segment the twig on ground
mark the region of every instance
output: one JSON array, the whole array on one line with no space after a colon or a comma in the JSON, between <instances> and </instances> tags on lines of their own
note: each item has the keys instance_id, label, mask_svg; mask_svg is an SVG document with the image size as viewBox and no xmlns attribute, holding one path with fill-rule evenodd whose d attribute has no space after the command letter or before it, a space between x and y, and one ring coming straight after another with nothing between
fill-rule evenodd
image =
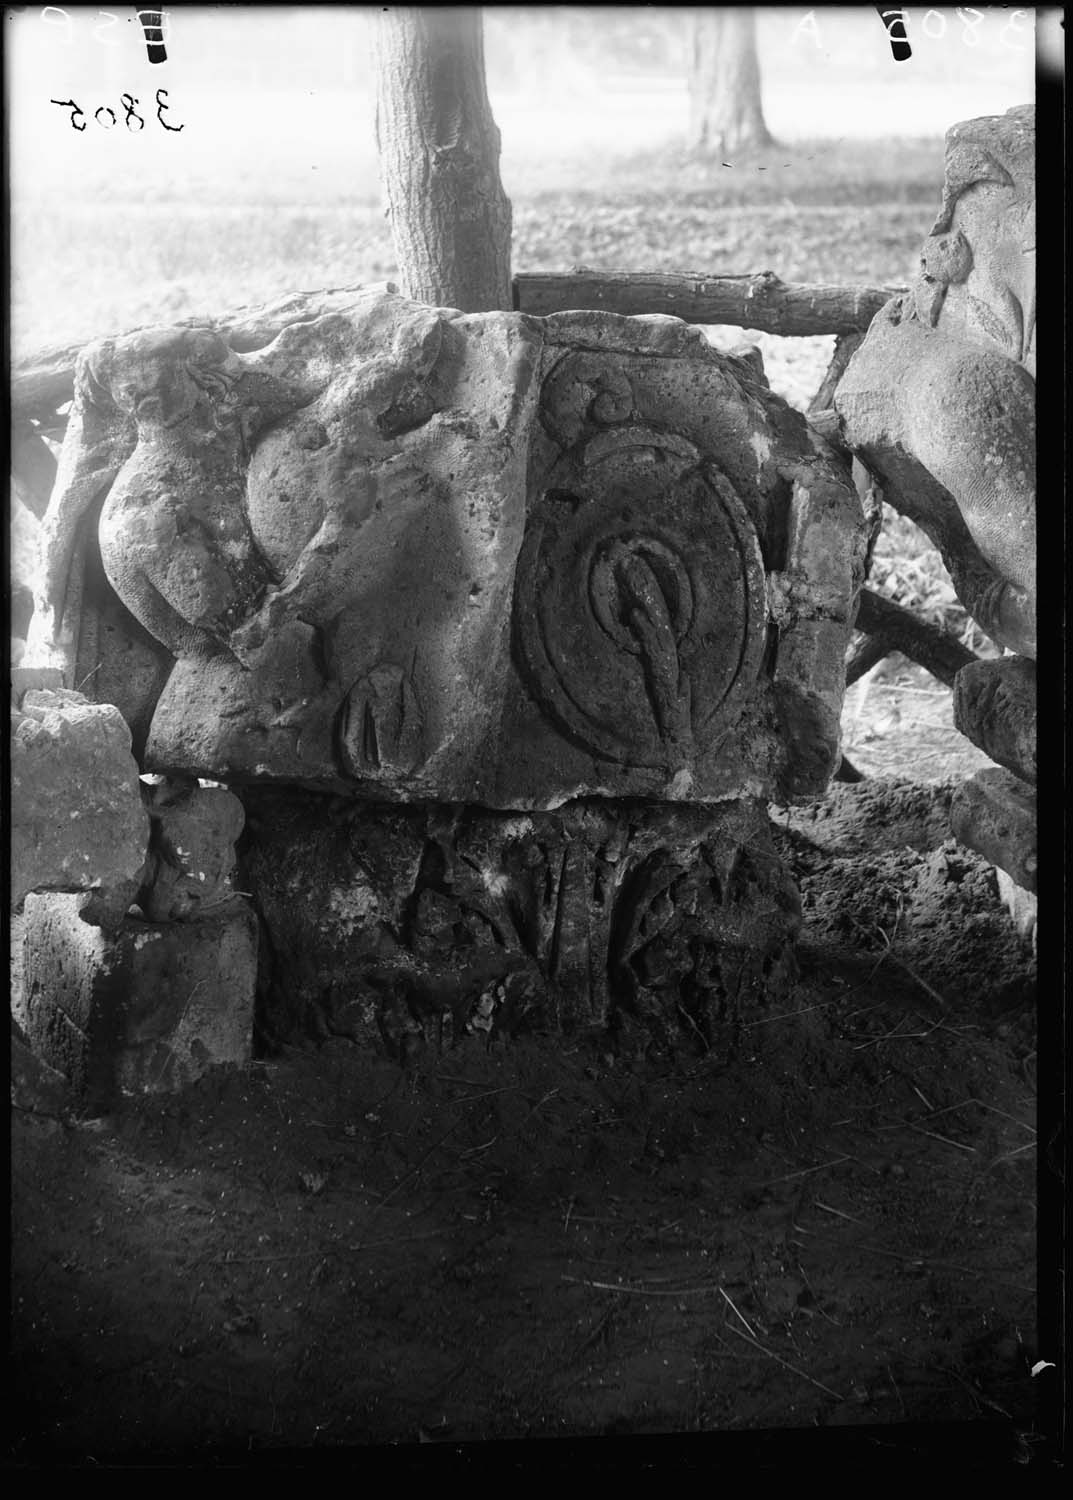
<instances>
[{"instance_id":1,"label":"twig on ground","mask_svg":"<svg viewBox=\"0 0 1073 1500\"><path fill-rule=\"evenodd\" d=\"M855 1160L852 1156L846 1155L814 1167L798 1171L765 1181L759 1186L768 1186L810 1175L821 1170L839 1165L845 1162Z\"/></svg>"},{"instance_id":2,"label":"twig on ground","mask_svg":"<svg viewBox=\"0 0 1073 1500\"><path fill-rule=\"evenodd\" d=\"M778 1355L728 1323L727 1328L737 1336L749 1343L763 1354L772 1359L797 1376L804 1379L814 1386L840 1402L845 1401L846 1398L783 1359Z\"/></svg>"},{"instance_id":3,"label":"twig on ground","mask_svg":"<svg viewBox=\"0 0 1073 1500\"><path fill-rule=\"evenodd\" d=\"M976 1148L965 1144L931 1131L926 1130L916 1124L911 1124L907 1127L915 1132L972 1154L976 1154Z\"/></svg>"},{"instance_id":4,"label":"twig on ground","mask_svg":"<svg viewBox=\"0 0 1073 1500\"><path fill-rule=\"evenodd\" d=\"M705 1294L719 1289L710 1283L696 1287L685 1287L675 1290L650 1288L604 1282L575 1277L564 1273L561 1280L609 1292L650 1297L675 1297Z\"/></svg>"},{"instance_id":5,"label":"twig on ground","mask_svg":"<svg viewBox=\"0 0 1073 1500\"><path fill-rule=\"evenodd\" d=\"M755 1337L755 1332L722 1286L719 1286L718 1290L734 1313L739 1319L751 1336Z\"/></svg>"},{"instance_id":6,"label":"twig on ground","mask_svg":"<svg viewBox=\"0 0 1073 1500\"><path fill-rule=\"evenodd\" d=\"M1001 1155L988 1164L989 1168L997 1165L1016 1156L1035 1149L1037 1143L1033 1140L1020 1147Z\"/></svg>"},{"instance_id":7,"label":"twig on ground","mask_svg":"<svg viewBox=\"0 0 1073 1500\"><path fill-rule=\"evenodd\" d=\"M374 1210L374 1215L382 1210L401 1188L418 1173L438 1148L460 1125L462 1121L457 1121L438 1138L413 1168L408 1171L384 1196Z\"/></svg>"},{"instance_id":8,"label":"twig on ground","mask_svg":"<svg viewBox=\"0 0 1073 1500\"><path fill-rule=\"evenodd\" d=\"M979 1278L989 1276L992 1280L1030 1294L1035 1293L1035 1288L991 1272L932 1259L926 1256L911 1257L875 1246L857 1242L851 1247L856 1251L866 1252L893 1259L919 1269L945 1270ZM812 1239L835 1245L844 1244L832 1237L793 1223L793 1227L797 1232L806 1234ZM791 1240L787 1242L802 1248L810 1248L801 1242Z\"/></svg>"},{"instance_id":9,"label":"twig on ground","mask_svg":"<svg viewBox=\"0 0 1073 1500\"><path fill-rule=\"evenodd\" d=\"M441 1228L416 1234L386 1238L357 1244L323 1244L315 1248L302 1251L240 1256L236 1256L228 1252L211 1260L210 1264L233 1265L266 1262L286 1261L345 1253L359 1253L367 1250L403 1244L435 1237L443 1233Z\"/></svg>"},{"instance_id":10,"label":"twig on ground","mask_svg":"<svg viewBox=\"0 0 1073 1500\"><path fill-rule=\"evenodd\" d=\"M815 1309L819 1315L836 1327L844 1326L824 1311L814 1288L798 1258L797 1265L797 1270L813 1298Z\"/></svg>"},{"instance_id":11,"label":"twig on ground","mask_svg":"<svg viewBox=\"0 0 1073 1500\"><path fill-rule=\"evenodd\" d=\"M945 1015L949 1013L950 1008L949 1003L944 996L918 974L907 962L896 955L892 948L891 939L881 926L875 928L885 943L892 961L899 967L925 991L937 1004L941 1013Z\"/></svg>"},{"instance_id":12,"label":"twig on ground","mask_svg":"<svg viewBox=\"0 0 1073 1500\"><path fill-rule=\"evenodd\" d=\"M865 1221L825 1204L819 1200L814 1199L813 1204L816 1208L853 1223L866 1227Z\"/></svg>"}]
</instances>

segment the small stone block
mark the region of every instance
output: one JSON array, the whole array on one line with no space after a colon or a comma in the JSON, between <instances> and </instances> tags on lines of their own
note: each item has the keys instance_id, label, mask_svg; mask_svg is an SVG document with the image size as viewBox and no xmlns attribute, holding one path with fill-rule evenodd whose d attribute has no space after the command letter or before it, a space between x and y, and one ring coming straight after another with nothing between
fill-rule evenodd
<instances>
[{"instance_id":1,"label":"small stone block","mask_svg":"<svg viewBox=\"0 0 1073 1500\"><path fill-rule=\"evenodd\" d=\"M1017 885L1034 894L1037 887L1037 813L1035 791L1007 770L989 768L979 772L957 789L952 800L950 821L952 834L959 842L975 851L1007 873Z\"/></svg>"},{"instance_id":2,"label":"small stone block","mask_svg":"<svg viewBox=\"0 0 1073 1500\"><path fill-rule=\"evenodd\" d=\"M80 914L87 898L75 894L29 895L26 905L25 970L27 1033L36 1054L70 1080L73 1094L83 1108L107 1110L120 1094L170 1092L190 1084L214 1066L244 1066L250 1058L257 957L257 920L251 908L239 898L197 921L157 923L127 917L113 935L87 923Z\"/></svg>"},{"instance_id":3,"label":"small stone block","mask_svg":"<svg viewBox=\"0 0 1073 1500\"><path fill-rule=\"evenodd\" d=\"M953 715L956 728L997 763L1035 786L1037 777L1037 708L1036 663L1026 657L1011 656L998 659L975 661L961 669L955 678L953 696Z\"/></svg>"}]
</instances>

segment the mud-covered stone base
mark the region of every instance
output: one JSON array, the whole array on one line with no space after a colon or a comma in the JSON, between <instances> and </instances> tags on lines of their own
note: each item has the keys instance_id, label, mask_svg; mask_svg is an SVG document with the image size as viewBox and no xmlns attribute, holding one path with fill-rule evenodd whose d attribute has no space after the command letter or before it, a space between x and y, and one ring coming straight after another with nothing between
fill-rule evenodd
<instances>
[{"instance_id":1,"label":"mud-covered stone base","mask_svg":"<svg viewBox=\"0 0 1073 1500\"><path fill-rule=\"evenodd\" d=\"M247 832L240 849L241 881L264 920L258 1018L267 1041L336 1034L385 1044L392 1055L406 1057L431 1040L446 1046L472 1032L501 1033L638 1029L660 1042L687 1039L704 1050L720 1025L785 993L794 978L793 939L801 919L797 891L774 850L765 803L742 801L704 808L578 802L553 813L501 814L452 807L378 808L307 793L246 790Z\"/></svg>"}]
</instances>

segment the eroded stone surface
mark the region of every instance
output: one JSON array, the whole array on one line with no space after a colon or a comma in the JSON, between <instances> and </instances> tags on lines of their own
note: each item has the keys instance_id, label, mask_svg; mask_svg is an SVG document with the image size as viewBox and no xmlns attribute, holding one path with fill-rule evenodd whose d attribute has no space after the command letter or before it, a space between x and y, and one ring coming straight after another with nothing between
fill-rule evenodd
<instances>
[{"instance_id":1,"label":"eroded stone surface","mask_svg":"<svg viewBox=\"0 0 1073 1500\"><path fill-rule=\"evenodd\" d=\"M387 809L319 797L249 789L245 795L249 823L241 878L256 900L268 933L262 1000L265 1023L276 1036L335 1033L382 1042L401 1055L426 1040L477 1030L644 1028L664 1038L699 1043L761 999L778 1000L793 976L792 941L800 920L797 893L772 848L766 806L748 801L713 808L576 803L552 813L494 814L472 809Z\"/></svg>"},{"instance_id":2,"label":"eroded stone surface","mask_svg":"<svg viewBox=\"0 0 1073 1500\"><path fill-rule=\"evenodd\" d=\"M1033 788L1010 772L996 767L978 772L958 789L951 804L951 828L956 838L1007 872L1015 883L1031 893L1036 893L1038 864L1036 795Z\"/></svg>"},{"instance_id":3,"label":"eroded stone surface","mask_svg":"<svg viewBox=\"0 0 1073 1500\"><path fill-rule=\"evenodd\" d=\"M186 1085L217 1065L242 1066L250 1058L257 959L257 920L247 903L237 899L196 920L155 924L126 917L111 934L85 920L85 897L53 893L27 896L24 959L26 1032L36 1055L70 1081L72 1096L83 1109L108 1109L122 1093L165 1092Z\"/></svg>"},{"instance_id":4,"label":"eroded stone surface","mask_svg":"<svg viewBox=\"0 0 1073 1500\"><path fill-rule=\"evenodd\" d=\"M195 920L234 897L235 843L243 829L244 813L241 802L223 786L202 787L195 783L174 782L160 776L142 785L142 793L151 822L150 848L139 903L145 915L153 922Z\"/></svg>"},{"instance_id":5,"label":"eroded stone surface","mask_svg":"<svg viewBox=\"0 0 1073 1500\"><path fill-rule=\"evenodd\" d=\"M137 889L148 845L148 819L143 807L129 729L115 706L92 702L76 691L56 686L25 686L34 674L18 672L11 712L11 905L16 908L31 890L95 891L94 906L99 921L117 920L124 914Z\"/></svg>"},{"instance_id":6,"label":"eroded stone surface","mask_svg":"<svg viewBox=\"0 0 1073 1500\"><path fill-rule=\"evenodd\" d=\"M1034 658L1036 649L1035 544L1035 115L1031 105L954 126L948 133L943 203L936 224L922 247L920 274L908 295L893 299L876 317L836 391L835 402L850 447L882 478L889 499L940 543L963 604L988 634L1015 652Z\"/></svg>"},{"instance_id":7,"label":"eroded stone surface","mask_svg":"<svg viewBox=\"0 0 1073 1500\"><path fill-rule=\"evenodd\" d=\"M996 869L996 877L1000 896L1020 937L1031 946L1033 953L1037 951L1038 896L1020 886L1002 869Z\"/></svg>"},{"instance_id":8,"label":"eroded stone surface","mask_svg":"<svg viewBox=\"0 0 1073 1500\"><path fill-rule=\"evenodd\" d=\"M863 516L846 467L744 362L718 352L680 321L577 312L541 320L510 313L464 315L375 291L295 300L294 322L264 348L238 353L218 331L155 329L89 348L80 359L71 423L44 531L43 559L28 658L60 665L69 678L96 652L108 682L122 675L123 713L146 734L145 765L169 774L283 782L385 798L549 809L581 795L696 801L816 794L837 764L843 661L864 556Z\"/></svg>"},{"instance_id":9,"label":"eroded stone surface","mask_svg":"<svg viewBox=\"0 0 1073 1500\"><path fill-rule=\"evenodd\" d=\"M962 669L955 678L953 700L954 722L957 728L995 761L1035 786L1037 777L1037 703L1035 662L1022 657L975 661Z\"/></svg>"}]
</instances>

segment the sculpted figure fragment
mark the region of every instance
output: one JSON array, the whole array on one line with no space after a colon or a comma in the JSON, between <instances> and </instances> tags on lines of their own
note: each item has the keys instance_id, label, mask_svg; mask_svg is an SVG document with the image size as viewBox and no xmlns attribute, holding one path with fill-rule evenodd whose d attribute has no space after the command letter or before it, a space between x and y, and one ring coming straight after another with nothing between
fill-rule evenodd
<instances>
[{"instance_id":1,"label":"sculpted figure fragment","mask_svg":"<svg viewBox=\"0 0 1073 1500\"><path fill-rule=\"evenodd\" d=\"M953 689L956 727L1007 770L983 771L959 790L951 813L955 836L994 861L1021 886L1035 890L1036 669L1035 260L1035 114L1032 105L953 126L947 135L943 202L935 225L922 248L919 274L908 296L894 299L877 315L837 389L835 403L847 444L880 479L892 504L919 525L939 548L962 604L992 639L1014 655L971 663L958 673Z\"/></svg>"},{"instance_id":2,"label":"sculpted figure fragment","mask_svg":"<svg viewBox=\"0 0 1073 1500\"><path fill-rule=\"evenodd\" d=\"M994 641L1034 660L1036 648L1035 549L1035 119L1032 105L957 125L948 132L943 203L934 228L922 246L920 274L908 295L893 299L878 313L836 391L835 404L847 443L881 478L893 503L926 531L941 551L963 604Z\"/></svg>"}]
</instances>

